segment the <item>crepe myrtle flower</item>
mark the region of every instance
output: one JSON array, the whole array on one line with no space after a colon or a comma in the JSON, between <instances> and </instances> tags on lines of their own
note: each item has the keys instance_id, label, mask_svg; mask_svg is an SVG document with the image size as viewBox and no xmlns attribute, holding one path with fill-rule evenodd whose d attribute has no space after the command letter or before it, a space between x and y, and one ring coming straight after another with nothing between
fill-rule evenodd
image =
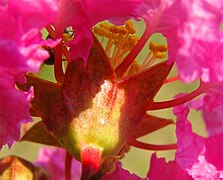
<instances>
[{"instance_id":1,"label":"crepe myrtle flower","mask_svg":"<svg viewBox=\"0 0 223 180\"><path fill-rule=\"evenodd\" d=\"M165 162L164 158L157 158L155 154L152 157L150 172L148 174L148 179L161 179L165 177L171 177L174 179L186 179L184 180L193 179L199 179L197 180L206 179L221 179L223 176L223 167L221 155L222 153L222 143L223 134L219 134L211 136L206 138L200 136L192 131L191 125L187 117L189 113L189 107L184 105L179 106L174 108L174 113L177 117L176 129L177 143L177 149L176 153L175 160L167 163ZM160 173L160 167L166 170Z\"/></svg>"},{"instance_id":2,"label":"crepe myrtle flower","mask_svg":"<svg viewBox=\"0 0 223 180\"><path fill-rule=\"evenodd\" d=\"M49 41L42 41L40 30L46 25L54 21L57 15L57 6L52 5L53 1L40 0L35 2L27 1L1 0L0 3L0 22L1 26L0 31L0 72L1 76L0 95L0 138L0 148L6 143L10 148L14 141L18 141L20 138L20 127L21 123L25 123L32 120L29 111L29 103L32 98L33 90L31 89L26 93L20 91L15 88L14 82L24 83L26 81L25 76L26 72L37 72L41 63L49 56L48 52L39 47L43 45L54 46L56 43Z\"/></svg>"},{"instance_id":3,"label":"crepe myrtle flower","mask_svg":"<svg viewBox=\"0 0 223 180\"><path fill-rule=\"evenodd\" d=\"M54 2L46 1L37 1L36 3L23 1L18 5L12 1L5 1L1 2L2 20L7 19L8 10L19 20L29 15L30 21L16 24L21 21L13 21L17 27L24 27L25 36L13 37L12 41L19 51L13 54L18 59L22 53L21 67L28 67L24 69L17 68L20 72L16 74L3 66L3 72L8 73L12 84L5 83L9 88L16 81L19 92L27 95L29 103L32 89L34 90L34 96L30 106L31 115L39 117L43 120L36 124L24 135L23 140L61 147L66 150L65 165L65 179L72 179L72 157L81 162L82 170L80 179L98 179L106 177L110 173L116 173L121 168L116 163L128 150L130 146L151 150L160 150L177 149L176 162L169 164L173 168L182 168L180 174L186 176L199 177L199 172L194 172L192 166L188 167L187 165L191 157L185 152L185 162L181 158L179 148L183 141L178 129L185 133L189 132L179 128L180 122L177 126L178 144L160 145L153 145L141 142L135 139L173 123L173 121L148 114L149 111L173 107L185 103L217 86L221 86L221 72L218 66L222 64L222 56L216 54L221 47L221 37L220 26L222 18L222 1L218 0L214 3L210 1L192 0L186 2L182 0L150 0L123 0L122 3L115 1L93 1L59 0ZM154 98L162 85L178 79L188 82L201 78L201 84L195 91L173 100L162 102L154 102ZM40 64L48 56L46 49L53 55L54 69L56 83L44 80L37 75L29 73L26 76L27 81L24 85L26 72L36 72ZM166 38L168 46L154 42L150 42L146 58L141 60L140 65L135 59L153 33L162 33ZM146 26L144 33L140 38L135 35L135 29L131 21L125 21L131 18L138 20L143 19ZM210 161L204 158L211 157L212 151L208 157L202 154L198 157L200 163L209 162L208 166L216 171L216 177L220 177L220 171L215 159ZM49 33L48 38L44 43L31 32L37 33L44 26ZM53 7L47 6L50 12L41 9L40 14L47 17L42 24L38 17L34 12L39 13L38 9L48 3L54 3ZM179 76L167 79L167 77L175 62L179 71ZM203 54L208 48L208 43L216 47ZM32 5L30 9L24 9L23 3ZM108 20L114 24L99 23L104 20ZM196 141L202 144L205 140L199 137ZM198 37L195 33L197 29L202 30ZM176 114L185 117L185 111ZM4 51L2 59L7 55L8 51ZM214 59L214 64L210 63L210 57ZM23 49L27 44L32 47ZM197 11L202 12L202 16L198 15ZM26 39L25 44L19 41ZM48 15L52 11L53 17ZM207 174L209 169L204 169ZM168 54L168 60L164 61ZM32 24L32 20L37 22Z\"/></svg>"}]
</instances>

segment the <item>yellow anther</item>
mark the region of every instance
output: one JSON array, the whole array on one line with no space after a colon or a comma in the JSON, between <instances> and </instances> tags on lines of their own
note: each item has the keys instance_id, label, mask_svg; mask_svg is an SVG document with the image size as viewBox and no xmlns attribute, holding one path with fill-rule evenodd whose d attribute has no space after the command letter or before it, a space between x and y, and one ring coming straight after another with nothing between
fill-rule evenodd
<instances>
[{"instance_id":1,"label":"yellow anther","mask_svg":"<svg viewBox=\"0 0 223 180\"><path fill-rule=\"evenodd\" d=\"M133 62L128 72L128 75L130 75L134 74L138 72L140 68L140 66L137 61L133 61Z\"/></svg>"},{"instance_id":2,"label":"yellow anther","mask_svg":"<svg viewBox=\"0 0 223 180\"><path fill-rule=\"evenodd\" d=\"M154 54L157 59L162 59L166 57L166 55L162 52L158 52Z\"/></svg>"},{"instance_id":3,"label":"yellow anther","mask_svg":"<svg viewBox=\"0 0 223 180\"><path fill-rule=\"evenodd\" d=\"M167 46L161 44L157 44L153 42L150 42L149 47L150 51L155 52L153 53L160 52L166 52L167 50Z\"/></svg>"},{"instance_id":4,"label":"yellow anther","mask_svg":"<svg viewBox=\"0 0 223 180\"><path fill-rule=\"evenodd\" d=\"M63 33L63 37L62 38L64 42L68 42L73 40L74 38L74 36L72 36L68 33Z\"/></svg>"},{"instance_id":5,"label":"yellow anther","mask_svg":"<svg viewBox=\"0 0 223 180\"><path fill-rule=\"evenodd\" d=\"M126 35L127 33L127 29L124 27L118 27L119 33L119 34Z\"/></svg>"},{"instance_id":6,"label":"yellow anther","mask_svg":"<svg viewBox=\"0 0 223 180\"><path fill-rule=\"evenodd\" d=\"M93 29L94 33L98 35L104 37L102 36L109 37L110 34L109 31L106 30L106 29L98 27L99 26L95 26Z\"/></svg>"},{"instance_id":7,"label":"yellow anther","mask_svg":"<svg viewBox=\"0 0 223 180\"><path fill-rule=\"evenodd\" d=\"M119 28L116 26L111 26L110 28L110 32L115 33L113 34L118 34L119 32Z\"/></svg>"},{"instance_id":8,"label":"yellow anther","mask_svg":"<svg viewBox=\"0 0 223 180\"><path fill-rule=\"evenodd\" d=\"M125 24L125 28L128 30L129 34L135 34L136 31L134 26L132 22L130 21L126 21Z\"/></svg>"},{"instance_id":9,"label":"yellow anther","mask_svg":"<svg viewBox=\"0 0 223 180\"><path fill-rule=\"evenodd\" d=\"M167 46L160 44L157 45L157 50L160 52L166 52L167 50Z\"/></svg>"},{"instance_id":10,"label":"yellow anther","mask_svg":"<svg viewBox=\"0 0 223 180\"><path fill-rule=\"evenodd\" d=\"M157 44L153 42L150 42L149 45L149 50L153 52L156 52L157 50Z\"/></svg>"},{"instance_id":11,"label":"yellow anther","mask_svg":"<svg viewBox=\"0 0 223 180\"><path fill-rule=\"evenodd\" d=\"M103 22L101 23L100 23L99 27L100 25L100 27L105 29L108 30L110 29L110 25L108 23L104 22Z\"/></svg>"},{"instance_id":12,"label":"yellow anther","mask_svg":"<svg viewBox=\"0 0 223 180\"><path fill-rule=\"evenodd\" d=\"M129 43L134 45L135 46L138 42L140 38L137 36L129 36L128 41Z\"/></svg>"},{"instance_id":13,"label":"yellow anther","mask_svg":"<svg viewBox=\"0 0 223 180\"><path fill-rule=\"evenodd\" d=\"M101 34L100 33L100 29L102 29L97 26L96 25L93 29L94 33L97 35Z\"/></svg>"}]
</instances>

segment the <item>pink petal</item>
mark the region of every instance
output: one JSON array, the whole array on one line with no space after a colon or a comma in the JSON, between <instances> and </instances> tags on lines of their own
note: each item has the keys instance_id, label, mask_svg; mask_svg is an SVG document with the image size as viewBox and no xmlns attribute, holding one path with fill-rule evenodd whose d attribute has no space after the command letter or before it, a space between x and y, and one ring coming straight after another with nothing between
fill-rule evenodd
<instances>
[{"instance_id":1,"label":"pink petal","mask_svg":"<svg viewBox=\"0 0 223 180\"><path fill-rule=\"evenodd\" d=\"M56 30L59 34L63 33L64 29L69 26L71 26L75 32L75 37L74 41L69 44L71 47L71 54L74 59L82 57L86 63L89 52L92 45L92 34L91 30L92 26L101 21L109 19L116 23L120 24L131 17L135 18L139 17L139 7L143 2L139 0L124 0L120 2L115 0L106 1L102 0L93 1L77 0L58 0L60 4L59 17L56 23Z\"/></svg>"},{"instance_id":2,"label":"pink petal","mask_svg":"<svg viewBox=\"0 0 223 180\"><path fill-rule=\"evenodd\" d=\"M191 0L189 1L184 1L183 3L188 13L189 11L187 18L183 21L181 21L181 25L178 31L177 38L179 42L179 47L176 58L176 62L179 72L180 78L186 82L190 82L200 78L205 82L218 81L223 81L222 77L223 73L222 68L223 63L222 42L222 35L220 31L221 17L221 9L223 6L222 0L209 1L197 0Z\"/></svg>"},{"instance_id":3,"label":"pink petal","mask_svg":"<svg viewBox=\"0 0 223 180\"><path fill-rule=\"evenodd\" d=\"M192 100L194 101L190 102L190 106L197 110L201 110L203 116L207 131L209 136L212 136L218 134L222 134L223 132L223 97L222 88L217 88L215 89L209 90L203 97L198 100Z\"/></svg>"},{"instance_id":4,"label":"pink petal","mask_svg":"<svg viewBox=\"0 0 223 180\"><path fill-rule=\"evenodd\" d=\"M179 72L180 78L187 83L201 78L204 82L221 81L223 80L223 51L222 34L220 26L222 22L222 14L223 1L219 0L212 1L208 0L191 0L185 1L181 0L165 1L166 0L156 1L147 1L147 5L151 8L147 8L143 17L147 20L150 31L149 36L155 32L164 34L163 35L167 38L169 62L175 61Z\"/></svg>"},{"instance_id":5,"label":"pink petal","mask_svg":"<svg viewBox=\"0 0 223 180\"><path fill-rule=\"evenodd\" d=\"M114 179L121 180L139 180L143 179L134 174L129 172L129 171L124 169L121 167L121 163L117 163L116 166L115 172L114 170L111 174L108 174L104 176L103 176L102 180L116 180Z\"/></svg>"},{"instance_id":6,"label":"pink petal","mask_svg":"<svg viewBox=\"0 0 223 180\"><path fill-rule=\"evenodd\" d=\"M181 179L182 180L192 180L193 178L186 173L177 163L178 162L174 161L166 162L164 158L157 158L156 154L152 154L151 161L150 171L149 172L147 176L150 180L166 179L177 180Z\"/></svg>"},{"instance_id":7,"label":"pink petal","mask_svg":"<svg viewBox=\"0 0 223 180\"><path fill-rule=\"evenodd\" d=\"M0 23L2 26L0 30L0 66L8 69L8 71L16 77L23 73L23 74L29 71L33 71L37 72L39 68L41 62L49 56L47 51L39 48L44 44L41 36L40 30L51 22L56 19L57 15L57 7L53 0L48 0L28 1L22 0L18 2L14 0L11 0L6 3L2 3L0 7L0 16L1 14Z\"/></svg>"},{"instance_id":8,"label":"pink petal","mask_svg":"<svg viewBox=\"0 0 223 180\"><path fill-rule=\"evenodd\" d=\"M1 106L0 113L0 127L1 131L0 132L0 149L3 145L7 144L10 148L11 147L14 141L18 141L20 138L20 129L21 123L24 123L29 122L32 120L29 113L29 107L30 109L29 103L33 95L33 93L32 89L27 93L19 91L14 88L12 80L11 83L8 79L4 79L4 77L0 77L1 84L0 91L0 108Z\"/></svg>"},{"instance_id":9,"label":"pink petal","mask_svg":"<svg viewBox=\"0 0 223 180\"><path fill-rule=\"evenodd\" d=\"M52 180L65 180L65 160L66 152L64 149L60 148L41 148L39 152L38 158L36 162L39 166L40 165L46 169L50 175ZM72 159L72 170L71 168L72 176L71 174L72 180L75 180L80 179L81 175L81 163L74 159Z\"/></svg>"},{"instance_id":10,"label":"pink petal","mask_svg":"<svg viewBox=\"0 0 223 180\"><path fill-rule=\"evenodd\" d=\"M29 104L32 91L27 93L21 92L15 89L14 82L18 81L24 84L25 80L25 73L30 71L37 72L42 61L46 59L49 55L47 51L41 49L41 46L46 44L51 46L56 44L49 41L43 42L40 30L45 26L52 22L57 17L57 6L53 0L45 0L29 1L23 0L19 1L11 0L0 2L0 22L1 26L0 31L0 63L1 85L0 97L1 110L0 119L1 123L0 146L7 144L11 147L13 140L19 140L20 134L20 124L23 122L27 122L31 120L29 113Z\"/></svg>"},{"instance_id":11,"label":"pink petal","mask_svg":"<svg viewBox=\"0 0 223 180\"><path fill-rule=\"evenodd\" d=\"M174 108L174 112L177 117L177 126L176 130L178 146L176 156L176 161L180 166L183 169L187 171L189 175L190 175L195 179L219 179L223 176L222 162L222 158L220 158L223 150L221 141L219 141L223 136L217 137L217 136L206 139L192 132L191 125L187 119L187 116L189 112L189 108L182 105Z\"/></svg>"}]
</instances>

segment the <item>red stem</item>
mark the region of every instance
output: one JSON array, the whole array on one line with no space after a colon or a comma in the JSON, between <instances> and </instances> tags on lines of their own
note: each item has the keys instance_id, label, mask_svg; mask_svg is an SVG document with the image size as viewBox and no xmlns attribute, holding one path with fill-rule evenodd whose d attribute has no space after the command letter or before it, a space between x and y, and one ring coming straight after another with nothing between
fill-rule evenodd
<instances>
[{"instance_id":1,"label":"red stem","mask_svg":"<svg viewBox=\"0 0 223 180\"><path fill-rule=\"evenodd\" d=\"M219 84L204 84L199 87L199 88L192 92L184 96L177 99L161 102L155 102L151 103L151 104L148 109L151 110L156 110L168 108L175 107L175 106L183 104L187 102L204 93L212 87L216 86L217 85Z\"/></svg>"},{"instance_id":2,"label":"red stem","mask_svg":"<svg viewBox=\"0 0 223 180\"><path fill-rule=\"evenodd\" d=\"M136 140L132 141L129 143L129 144L135 147L142 149L149 150L153 150L157 151L160 150L158 151L165 150L170 150L175 149L177 148L177 144L160 145L149 144L147 143L140 142Z\"/></svg>"},{"instance_id":3,"label":"red stem","mask_svg":"<svg viewBox=\"0 0 223 180\"><path fill-rule=\"evenodd\" d=\"M45 27L48 32L49 33L51 38L54 39L55 39L55 32L52 27L53 26L49 25Z\"/></svg>"},{"instance_id":4,"label":"red stem","mask_svg":"<svg viewBox=\"0 0 223 180\"><path fill-rule=\"evenodd\" d=\"M167 79L166 79L164 83L168 83L173 82L179 80L179 76L178 75Z\"/></svg>"},{"instance_id":5,"label":"red stem","mask_svg":"<svg viewBox=\"0 0 223 180\"><path fill-rule=\"evenodd\" d=\"M55 52L54 56L55 54L54 63L54 71L55 77L57 81L57 82L62 83L63 83L64 77L64 73L62 67L62 42L60 42L55 48Z\"/></svg>"},{"instance_id":6,"label":"red stem","mask_svg":"<svg viewBox=\"0 0 223 180\"><path fill-rule=\"evenodd\" d=\"M66 180L71 180L71 174L72 160L72 156L67 152L66 152L65 167L65 174Z\"/></svg>"},{"instance_id":7,"label":"red stem","mask_svg":"<svg viewBox=\"0 0 223 180\"><path fill-rule=\"evenodd\" d=\"M135 47L133 49L123 61L115 70L115 72L118 77L122 77L124 73L132 63L140 52L143 47L144 46L151 35L151 31L150 30L148 21L145 21L146 25L146 27L145 31Z\"/></svg>"},{"instance_id":8,"label":"red stem","mask_svg":"<svg viewBox=\"0 0 223 180\"><path fill-rule=\"evenodd\" d=\"M70 55L69 51L66 46L67 45L62 45L62 51L65 57L66 57L66 61L69 62L70 62Z\"/></svg>"}]
</instances>

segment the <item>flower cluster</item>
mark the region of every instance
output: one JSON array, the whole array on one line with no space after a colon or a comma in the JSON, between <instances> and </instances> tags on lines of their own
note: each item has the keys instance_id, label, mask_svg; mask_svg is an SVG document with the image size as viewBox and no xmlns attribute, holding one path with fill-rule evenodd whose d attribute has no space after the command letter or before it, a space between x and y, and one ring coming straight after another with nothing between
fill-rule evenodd
<instances>
[{"instance_id":1,"label":"flower cluster","mask_svg":"<svg viewBox=\"0 0 223 180\"><path fill-rule=\"evenodd\" d=\"M223 179L223 165L221 156L223 149L221 143L223 139L223 121L222 117L223 109L223 32L221 26L223 22L223 0L124 0L120 1L110 0L106 1L100 0L93 1L75 0L44 0L30 1L0 0L0 7L0 68L1 79L0 98L0 148L7 144L10 148L14 142L20 140L20 124L32 121L31 115L43 119L29 129L21 139L25 140L55 146L54 148L45 148L41 150L36 164L45 168L52 179L142 179L124 169L118 161L126 154L130 146L151 150L163 150L176 149L176 155L173 161L166 162L164 158L157 158L156 154L152 155L150 168L146 179ZM155 110L173 107L173 112L176 117L176 131L177 143L166 145L153 145L140 142L137 138L174 123L174 121L148 114L150 110ZM173 100L162 102L154 102L154 98L162 84L179 80L185 83L200 81L200 86L194 91L188 94L178 94ZM192 131L192 127L187 117L191 108L202 112L208 136L202 137ZM136 58L148 40L155 33L160 33L166 38L167 46L150 41L149 50L146 58L139 63ZM54 73L57 83L44 80L36 74L44 62L54 65ZM140 38L135 34L136 30L131 20L144 21L146 27L144 32ZM172 79L167 77L175 63L178 75ZM47 38L43 40L41 32L44 27L47 32ZM0 163L0 170L5 168L3 159ZM202 94L199 99L193 99ZM111 23L104 23L105 19Z\"/></svg>"}]
</instances>

